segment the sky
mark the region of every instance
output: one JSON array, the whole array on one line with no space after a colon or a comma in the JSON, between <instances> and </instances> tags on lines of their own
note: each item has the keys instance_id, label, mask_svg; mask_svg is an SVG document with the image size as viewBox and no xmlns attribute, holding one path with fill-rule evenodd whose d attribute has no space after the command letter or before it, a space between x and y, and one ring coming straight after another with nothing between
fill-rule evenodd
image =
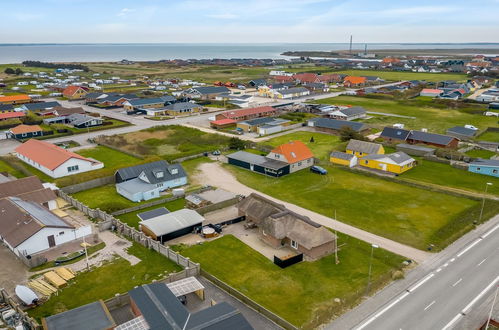
<instances>
[{"instance_id":1,"label":"sky","mask_svg":"<svg viewBox=\"0 0 499 330\"><path fill-rule=\"evenodd\" d=\"M15 0L0 0L0 43L166 43L171 42L194 43L327 43L348 42L350 35L354 35L354 41L359 43L424 42L499 42L499 0L408 1L392 0L196 0Z\"/></svg>"}]
</instances>

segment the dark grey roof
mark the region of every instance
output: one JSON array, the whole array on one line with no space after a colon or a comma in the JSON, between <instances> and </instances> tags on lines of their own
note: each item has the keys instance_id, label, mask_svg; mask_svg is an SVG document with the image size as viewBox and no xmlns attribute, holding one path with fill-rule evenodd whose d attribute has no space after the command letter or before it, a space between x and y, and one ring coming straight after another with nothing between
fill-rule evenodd
<instances>
[{"instance_id":1,"label":"dark grey roof","mask_svg":"<svg viewBox=\"0 0 499 330\"><path fill-rule=\"evenodd\" d=\"M419 131L411 131L409 136L408 139L412 139L412 140L424 142L428 143L432 143L442 145L448 145L455 138L451 136L444 135L432 133L423 132Z\"/></svg>"},{"instance_id":2,"label":"dark grey roof","mask_svg":"<svg viewBox=\"0 0 499 330\"><path fill-rule=\"evenodd\" d=\"M170 212L167 208L163 207L159 207L161 208L154 209L152 210L139 213L137 215L141 221L144 221L153 218L170 213Z\"/></svg>"},{"instance_id":3,"label":"dark grey roof","mask_svg":"<svg viewBox=\"0 0 499 330\"><path fill-rule=\"evenodd\" d=\"M353 107L352 107L340 110L342 113L348 116L352 116L356 115L365 114L366 112L366 111L363 107L357 106Z\"/></svg>"},{"instance_id":4,"label":"dark grey roof","mask_svg":"<svg viewBox=\"0 0 499 330\"><path fill-rule=\"evenodd\" d=\"M132 105L130 106L137 107L142 106L150 104L157 104L161 103L164 104L165 102L165 100L161 98L147 98L143 99L135 99L127 101Z\"/></svg>"},{"instance_id":5,"label":"dark grey roof","mask_svg":"<svg viewBox=\"0 0 499 330\"><path fill-rule=\"evenodd\" d=\"M203 310L190 314L187 310L164 283L154 283L141 286L130 291L129 294L149 326L150 330L189 329L230 330L234 329L243 330L248 330L253 329L246 319L242 315L238 310L226 302L222 302Z\"/></svg>"},{"instance_id":6,"label":"dark grey roof","mask_svg":"<svg viewBox=\"0 0 499 330\"><path fill-rule=\"evenodd\" d=\"M257 86L266 85L267 83L266 79L254 79L250 81L249 84L254 85L252 86Z\"/></svg>"},{"instance_id":7,"label":"dark grey roof","mask_svg":"<svg viewBox=\"0 0 499 330\"><path fill-rule=\"evenodd\" d=\"M47 102L31 103L27 103L23 105L25 108L31 111L38 110L42 110L59 106L61 106L59 102L54 101L52 102Z\"/></svg>"},{"instance_id":8,"label":"dark grey roof","mask_svg":"<svg viewBox=\"0 0 499 330\"><path fill-rule=\"evenodd\" d=\"M175 103L167 106L165 107L166 109L176 111L187 110L195 108L202 107L199 105L194 103L188 102L178 102L180 103Z\"/></svg>"},{"instance_id":9,"label":"dark grey roof","mask_svg":"<svg viewBox=\"0 0 499 330\"><path fill-rule=\"evenodd\" d=\"M330 155L331 158L336 158L350 161L354 156L354 155L343 152L336 151L332 151Z\"/></svg>"},{"instance_id":10,"label":"dark grey roof","mask_svg":"<svg viewBox=\"0 0 499 330\"><path fill-rule=\"evenodd\" d=\"M183 168L180 164L169 164L164 160L148 163L134 166L120 169L117 172L124 181L130 180L136 178L143 172L147 177L150 183L154 184L155 183L163 182L179 178L186 177L186 174ZM163 171L163 177L159 178L154 174L159 171ZM172 174L174 169L178 170L176 174Z\"/></svg>"},{"instance_id":11,"label":"dark grey roof","mask_svg":"<svg viewBox=\"0 0 499 330\"><path fill-rule=\"evenodd\" d=\"M471 137L475 136L477 134L477 130L475 130L463 127L464 126L456 126L447 130L447 133L450 134L456 134Z\"/></svg>"},{"instance_id":12,"label":"dark grey roof","mask_svg":"<svg viewBox=\"0 0 499 330\"><path fill-rule=\"evenodd\" d=\"M380 137L385 138L389 138L401 140L405 141L408 137L410 133L410 131L404 129L400 129L391 127L385 127L382 132L380 136Z\"/></svg>"},{"instance_id":13,"label":"dark grey roof","mask_svg":"<svg viewBox=\"0 0 499 330\"><path fill-rule=\"evenodd\" d=\"M346 149L369 154L378 153L378 152L382 147L382 145L376 143L351 139L348 144L346 148Z\"/></svg>"},{"instance_id":14,"label":"dark grey roof","mask_svg":"<svg viewBox=\"0 0 499 330\"><path fill-rule=\"evenodd\" d=\"M214 94L221 93L230 92L230 91L227 87L223 86L207 86L203 87L195 87L191 89L200 94Z\"/></svg>"},{"instance_id":15,"label":"dark grey roof","mask_svg":"<svg viewBox=\"0 0 499 330\"><path fill-rule=\"evenodd\" d=\"M315 118L310 120L314 122L314 127L334 129L335 130L339 130L343 127L349 127L355 131L359 132L366 128L366 125L362 123L358 122L339 120L332 119L326 118Z\"/></svg>"},{"instance_id":16,"label":"dark grey roof","mask_svg":"<svg viewBox=\"0 0 499 330\"><path fill-rule=\"evenodd\" d=\"M250 126L259 125L272 122L274 121L274 118L270 117L260 117L262 118L257 118L243 121L243 122L240 123L244 123L250 125Z\"/></svg>"},{"instance_id":17,"label":"dark grey roof","mask_svg":"<svg viewBox=\"0 0 499 330\"><path fill-rule=\"evenodd\" d=\"M291 88L280 90L279 93L284 95L289 94L297 93L308 92L308 89L307 89L303 87L293 87L295 88Z\"/></svg>"},{"instance_id":18,"label":"dark grey roof","mask_svg":"<svg viewBox=\"0 0 499 330\"><path fill-rule=\"evenodd\" d=\"M474 165L485 166L495 167L499 167L499 160L487 159L480 159L475 161L470 163L470 164Z\"/></svg>"},{"instance_id":19,"label":"dark grey roof","mask_svg":"<svg viewBox=\"0 0 499 330\"><path fill-rule=\"evenodd\" d=\"M12 110L14 108L12 104L0 104L0 111Z\"/></svg>"},{"instance_id":20,"label":"dark grey roof","mask_svg":"<svg viewBox=\"0 0 499 330\"><path fill-rule=\"evenodd\" d=\"M107 310L103 302L97 301L80 307L45 318L45 321L47 326L47 330L65 330L69 329L74 330L104 330L113 328L116 324Z\"/></svg>"},{"instance_id":21,"label":"dark grey roof","mask_svg":"<svg viewBox=\"0 0 499 330\"><path fill-rule=\"evenodd\" d=\"M94 99L104 94L105 93L99 92L93 92L89 93L85 95L85 99Z\"/></svg>"},{"instance_id":22,"label":"dark grey roof","mask_svg":"<svg viewBox=\"0 0 499 330\"><path fill-rule=\"evenodd\" d=\"M102 119L98 117L89 116L84 114L76 113L69 115L67 118L71 124L77 126L93 120L103 121L102 120Z\"/></svg>"},{"instance_id":23,"label":"dark grey roof","mask_svg":"<svg viewBox=\"0 0 499 330\"><path fill-rule=\"evenodd\" d=\"M270 159L264 156L254 154L243 151L237 151L237 152L227 155L227 158L229 158L252 164L274 169L280 169L288 165L287 163L275 160Z\"/></svg>"}]
</instances>

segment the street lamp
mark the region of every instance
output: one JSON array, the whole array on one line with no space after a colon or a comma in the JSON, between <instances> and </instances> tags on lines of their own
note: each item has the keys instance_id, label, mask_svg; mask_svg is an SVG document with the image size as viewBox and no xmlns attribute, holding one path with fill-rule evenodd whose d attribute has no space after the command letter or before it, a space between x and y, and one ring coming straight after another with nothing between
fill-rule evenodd
<instances>
[{"instance_id":1,"label":"street lamp","mask_svg":"<svg viewBox=\"0 0 499 330\"><path fill-rule=\"evenodd\" d=\"M485 201L485 195L487 194L488 186L492 186L493 184L489 182L487 182L485 186L485 194L483 195L482 204L482 205L479 218L479 224L481 221L483 212Z\"/></svg>"},{"instance_id":2,"label":"street lamp","mask_svg":"<svg viewBox=\"0 0 499 330\"><path fill-rule=\"evenodd\" d=\"M369 266L368 278L368 282L366 290L366 296L369 294L371 282L371 278L372 264L374 249L379 247L379 246L375 244L371 244L371 252Z\"/></svg>"}]
</instances>

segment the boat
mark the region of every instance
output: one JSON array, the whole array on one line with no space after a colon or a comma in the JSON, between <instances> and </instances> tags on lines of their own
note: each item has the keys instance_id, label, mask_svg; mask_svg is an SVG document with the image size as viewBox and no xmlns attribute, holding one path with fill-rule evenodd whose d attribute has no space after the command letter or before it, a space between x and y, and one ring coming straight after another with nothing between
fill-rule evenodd
<instances>
[{"instance_id":1,"label":"boat","mask_svg":"<svg viewBox=\"0 0 499 330\"><path fill-rule=\"evenodd\" d=\"M34 291L27 287L22 285L17 285L15 289L15 293L24 304L29 306L30 305L36 304L38 301L38 297L35 293Z\"/></svg>"}]
</instances>

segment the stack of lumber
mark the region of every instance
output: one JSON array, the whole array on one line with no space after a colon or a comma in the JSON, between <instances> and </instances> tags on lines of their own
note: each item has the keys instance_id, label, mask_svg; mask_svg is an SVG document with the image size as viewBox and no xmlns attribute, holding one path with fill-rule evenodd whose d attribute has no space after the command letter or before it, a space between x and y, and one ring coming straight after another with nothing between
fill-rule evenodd
<instances>
[{"instance_id":1,"label":"stack of lumber","mask_svg":"<svg viewBox=\"0 0 499 330\"><path fill-rule=\"evenodd\" d=\"M67 283L67 281L63 279L63 278L53 271L49 271L43 275L45 279L46 280L53 285L58 288L65 286Z\"/></svg>"},{"instance_id":2,"label":"stack of lumber","mask_svg":"<svg viewBox=\"0 0 499 330\"><path fill-rule=\"evenodd\" d=\"M39 293L45 296L49 296L54 293L57 292L57 288L54 287L40 278L29 281L28 286L33 289L37 291Z\"/></svg>"},{"instance_id":3,"label":"stack of lumber","mask_svg":"<svg viewBox=\"0 0 499 330\"><path fill-rule=\"evenodd\" d=\"M75 276L74 272L70 269L65 267L60 267L55 269L55 273L59 276L66 281L68 281L74 278Z\"/></svg>"}]
</instances>

